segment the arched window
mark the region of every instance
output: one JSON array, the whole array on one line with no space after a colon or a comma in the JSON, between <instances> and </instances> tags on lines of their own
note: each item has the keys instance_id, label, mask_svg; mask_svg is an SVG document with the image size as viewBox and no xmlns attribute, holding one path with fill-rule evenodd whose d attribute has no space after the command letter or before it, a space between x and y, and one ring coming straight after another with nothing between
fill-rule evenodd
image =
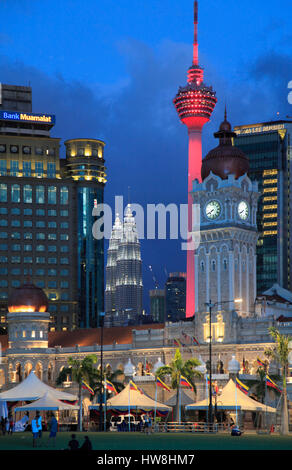
<instances>
[{"instance_id":1,"label":"arched window","mask_svg":"<svg viewBox=\"0 0 292 470\"><path fill-rule=\"evenodd\" d=\"M11 187L11 202L15 203L19 203L20 201L20 185L16 184L13 184Z\"/></svg>"},{"instance_id":2,"label":"arched window","mask_svg":"<svg viewBox=\"0 0 292 470\"><path fill-rule=\"evenodd\" d=\"M204 272L205 270L205 265L203 261L201 263L201 271Z\"/></svg>"},{"instance_id":3,"label":"arched window","mask_svg":"<svg viewBox=\"0 0 292 470\"><path fill-rule=\"evenodd\" d=\"M223 268L226 272L228 264L227 263L227 259L224 259L223 262Z\"/></svg>"},{"instance_id":4,"label":"arched window","mask_svg":"<svg viewBox=\"0 0 292 470\"><path fill-rule=\"evenodd\" d=\"M30 185L24 185L23 190L23 202L26 203L32 203L32 186Z\"/></svg>"},{"instance_id":5,"label":"arched window","mask_svg":"<svg viewBox=\"0 0 292 470\"><path fill-rule=\"evenodd\" d=\"M65 187L61 187L60 192L60 203L63 204L68 204L69 196L68 187L64 186Z\"/></svg>"},{"instance_id":6,"label":"arched window","mask_svg":"<svg viewBox=\"0 0 292 470\"><path fill-rule=\"evenodd\" d=\"M57 200L56 202L57 188L55 186L52 186L48 187L48 204L56 204Z\"/></svg>"},{"instance_id":7,"label":"arched window","mask_svg":"<svg viewBox=\"0 0 292 470\"><path fill-rule=\"evenodd\" d=\"M40 204L44 204L45 202L45 195L44 186L36 186L36 203Z\"/></svg>"},{"instance_id":8,"label":"arched window","mask_svg":"<svg viewBox=\"0 0 292 470\"><path fill-rule=\"evenodd\" d=\"M214 260L213 259L211 264L212 266L212 271L215 272L216 268L216 261Z\"/></svg>"}]
</instances>

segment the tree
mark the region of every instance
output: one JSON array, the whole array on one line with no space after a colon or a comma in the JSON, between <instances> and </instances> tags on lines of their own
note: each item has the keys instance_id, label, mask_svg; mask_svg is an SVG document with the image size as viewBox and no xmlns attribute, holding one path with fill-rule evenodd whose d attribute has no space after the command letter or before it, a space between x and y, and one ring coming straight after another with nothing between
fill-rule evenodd
<instances>
[{"instance_id":1,"label":"tree","mask_svg":"<svg viewBox=\"0 0 292 470\"><path fill-rule=\"evenodd\" d=\"M183 376L189 381L192 386L195 393L196 393L196 387L194 381L195 378L202 378L202 373L195 369L201 364L199 360L195 358L187 359L189 360L184 361L182 357L179 349L177 349L174 358L169 365L163 366L159 368L156 372L155 376L164 379L168 374L171 378L171 387L176 390L176 420L179 421L179 405L178 407L179 400L180 386L181 376Z\"/></svg>"},{"instance_id":2,"label":"tree","mask_svg":"<svg viewBox=\"0 0 292 470\"><path fill-rule=\"evenodd\" d=\"M85 381L91 387L93 386L97 371L94 365L97 361L97 357L94 355L89 355L81 360L70 357L68 359L68 367L62 370L57 378L56 383L59 385L66 380L68 375L72 376L72 380L78 384L78 391L80 411L79 412L79 430L82 431L82 382Z\"/></svg>"},{"instance_id":3,"label":"tree","mask_svg":"<svg viewBox=\"0 0 292 470\"><path fill-rule=\"evenodd\" d=\"M115 389L119 393L124 389L124 385L122 381L118 380L120 379L118 378L123 376L123 371L119 369L113 372L111 369L105 368L104 371L103 378L105 378L114 385ZM99 396L102 392L103 391L101 387L101 371L97 369L95 378L94 376L93 383L93 387L92 387L95 393L95 395ZM108 398L108 391L106 391L106 398Z\"/></svg>"},{"instance_id":4,"label":"tree","mask_svg":"<svg viewBox=\"0 0 292 470\"><path fill-rule=\"evenodd\" d=\"M288 434L289 432L288 402L287 401L287 385L288 365L289 343L291 341L291 337L286 335L281 334L275 327L269 327L269 333L276 343L275 346L266 350L265 353L267 357L271 358L281 366L282 380L282 412L281 427L280 432L283 434Z\"/></svg>"}]
</instances>

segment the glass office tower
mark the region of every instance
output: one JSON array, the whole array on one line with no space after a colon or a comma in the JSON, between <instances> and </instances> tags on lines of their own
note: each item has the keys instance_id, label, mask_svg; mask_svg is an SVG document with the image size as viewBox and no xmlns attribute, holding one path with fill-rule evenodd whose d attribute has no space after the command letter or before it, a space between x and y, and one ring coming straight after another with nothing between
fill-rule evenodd
<instances>
[{"instance_id":1,"label":"glass office tower","mask_svg":"<svg viewBox=\"0 0 292 470\"><path fill-rule=\"evenodd\" d=\"M186 273L170 273L165 285L165 321L176 322L185 319L186 303Z\"/></svg>"},{"instance_id":2,"label":"glass office tower","mask_svg":"<svg viewBox=\"0 0 292 470\"><path fill-rule=\"evenodd\" d=\"M234 130L238 136L234 138L234 145L240 147L249 158L250 166L249 176L253 180L258 180L260 195L257 217L258 229L260 234L257 246L257 291L259 295L276 283L283 287L291 290L292 286L290 262L291 262L292 235L290 229L292 212L291 201L292 188L291 183L291 149L292 121L280 120L269 122L235 127Z\"/></svg>"}]
</instances>

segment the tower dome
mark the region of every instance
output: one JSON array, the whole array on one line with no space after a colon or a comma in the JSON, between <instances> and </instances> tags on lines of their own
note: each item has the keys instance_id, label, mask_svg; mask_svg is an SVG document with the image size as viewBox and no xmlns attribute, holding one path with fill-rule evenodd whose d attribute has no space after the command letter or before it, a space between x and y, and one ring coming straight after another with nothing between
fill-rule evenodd
<instances>
[{"instance_id":1,"label":"tower dome","mask_svg":"<svg viewBox=\"0 0 292 470\"><path fill-rule=\"evenodd\" d=\"M236 179L248 172L249 168L249 160L242 150L232 144L232 138L236 137L236 133L232 131L232 125L227 121L226 108L225 113L224 120L221 124L218 132L214 133L215 138L219 138L219 145L210 151L203 160L201 172L202 180L204 180L211 172L223 179L227 178L229 174L234 174Z\"/></svg>"},{"instance_id":2,"label":"tower dome","mask_svg":"<svg viewBox=\"0 0 292 470\"><path fill-rule=\"evenodd\" d=\"M8 313L19 312L47 312L48 306L48 300L46 295L42 289L37 287L33 284L28 282L17 288L11 293L8 299Z\"/></svg>"}]
</instances>

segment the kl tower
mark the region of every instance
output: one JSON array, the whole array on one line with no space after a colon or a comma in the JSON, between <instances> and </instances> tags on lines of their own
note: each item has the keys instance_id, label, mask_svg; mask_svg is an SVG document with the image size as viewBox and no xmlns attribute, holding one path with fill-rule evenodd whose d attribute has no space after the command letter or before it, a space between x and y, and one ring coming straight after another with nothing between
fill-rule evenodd
<instances>
[{"instance_id":1,"label":"kl tower","mask_svg":"<svg viewBox=\"0 0 292 470\"><path fill-rule=\"evenodd\" d=\"M201 183L202 149L202 129L205 123L209 121L217 101L215 94L212 88L205 85L203 81L204 70L199 66L198 57L198 2L194 1L194 32L193 55L193 62L187 73L187 85L179 88L177 95L173 101L181 121L188 129L189 144L188 149L188 233L192 232L192 197L190 192L192 189L192 182L195 178ZM190 248L187 252L187 274L186 297L186 317L192 317L195 312L195 281L194 250Z\"/></svg>"}]
</instances>

